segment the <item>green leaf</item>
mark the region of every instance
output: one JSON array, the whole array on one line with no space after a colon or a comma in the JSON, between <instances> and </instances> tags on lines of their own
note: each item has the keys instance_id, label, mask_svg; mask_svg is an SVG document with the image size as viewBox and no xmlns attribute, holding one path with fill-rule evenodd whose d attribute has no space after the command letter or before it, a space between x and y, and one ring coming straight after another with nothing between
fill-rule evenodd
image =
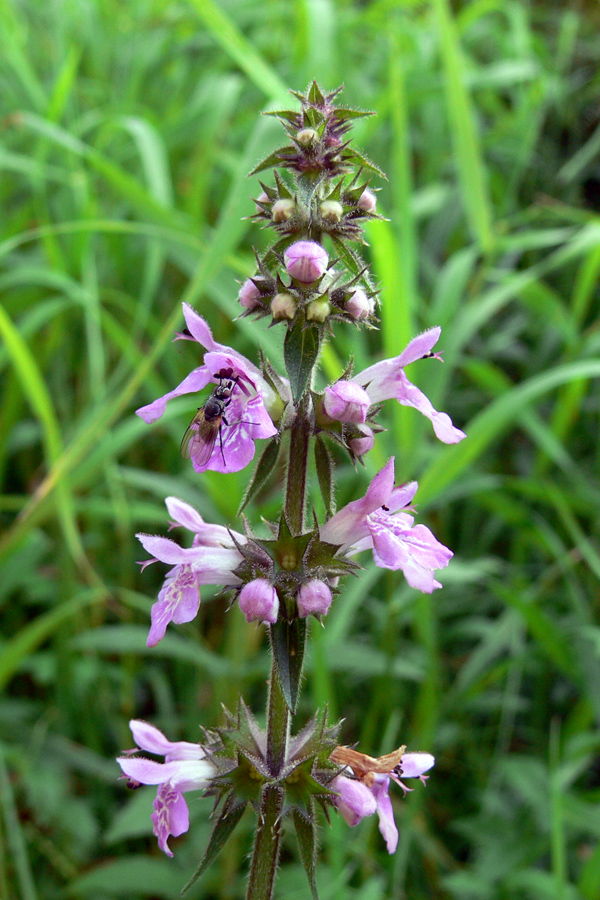
<instances>
[{"instance_id":1,"label":"green leaf","mask_svg":"<svg viewBox=\"0 0 600 900\"><path fill-rule=\"evenodd\" d=\"M205 853L195 872L182 890L182 896L194 885L197 880L218 855L239 822L245 810L244 804L232 808L226 803L216 823L212 833Z\"/></svg>"},{"instance_id":2,"label":"green leaf","mask_svg":"<svg viewBox=\"0 0 600 900\"><path fill-rule=\"evenodd\" d=\"M314 326L305 327L303 316L299 316L291 328L287 333L284 342L284 358L286 368L290 381L294 401L297 405L310 385L311 376L313 368L318 358L321 342L319 330Z\"/></svg>"},{"instance_id":3,"label":"green leaf","mask_svg":"<svg viewBox=\"0 0 600 900\"><path fill-rule=\"evenodd\" d=\"M292 814L301 858L304 866L311 891L313 900L318 900L318 896L315 875L317 844L317 840L316 823L307 819L295 809Z\"/></svg>"},{"instance_id":4,"label":"green leaf","mask_svg":"<svg viewBox=\"0 0 600 900\"><path fill-rule=\"evenodd\" d=\"M306 619L294 619L290 624L285 619L281 619L271 627L270 632L271 643L277 666L277 671L282 692L290 712L295 713L299 694L299 690L304 658L306 635Z\"/></svg>"},{"instance_id":5,"label":"green leaf","mask_svg":"<svg viewBox=\"0 0 600 900\"><path fill-rule=\"evenodd\" d=\"M249 483L241 504L238 511L238 516L266 483L271 475L278 459L281 443L278 438L275 438L268 443L259 460Z\"/></svg>"}]
</instances>

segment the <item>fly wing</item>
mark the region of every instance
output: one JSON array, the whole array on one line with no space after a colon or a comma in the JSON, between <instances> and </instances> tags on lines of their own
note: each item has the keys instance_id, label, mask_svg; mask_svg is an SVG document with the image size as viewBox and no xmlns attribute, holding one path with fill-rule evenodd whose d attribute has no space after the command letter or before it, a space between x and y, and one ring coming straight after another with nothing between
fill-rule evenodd
<instances>
[{"instance_id":1,"label":"fly wing","mask_svg":"<svg viewBox=\"0 0 600 900\"><path fill-rule=\"evenodd\" d=\"M211 458L221 423L221 416L210 420L206 419L203 408L201 408L192 420L183 437L180 448L181 454L185 459L193 459L197 466L205 466Z\"/></svg>"}]
</instances>

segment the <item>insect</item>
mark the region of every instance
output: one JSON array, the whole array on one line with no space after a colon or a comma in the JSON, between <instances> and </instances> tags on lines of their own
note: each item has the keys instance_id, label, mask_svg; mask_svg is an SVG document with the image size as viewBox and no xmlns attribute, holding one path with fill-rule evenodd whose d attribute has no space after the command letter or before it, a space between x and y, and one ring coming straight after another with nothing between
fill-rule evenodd
<instances>
[{"instance_id":1,"label":"insect","mask_svg":"<svg viewBox=\"0 0 600 900\"><path fill-rule=\"evenodd\" d=\"M224 370L219 375L219 383L214 389L204 404L198 410L187 429L183 437L180 448L182 457L186 459L192 458L199 467L207 464L211 458L218 434L220 439L220 446L223 462L226 466L221 430L222 424L229 425L224 412L231 402L233 391L238 381L238 377L231 377L231 370Z\"/></svg>"}]
</instances>

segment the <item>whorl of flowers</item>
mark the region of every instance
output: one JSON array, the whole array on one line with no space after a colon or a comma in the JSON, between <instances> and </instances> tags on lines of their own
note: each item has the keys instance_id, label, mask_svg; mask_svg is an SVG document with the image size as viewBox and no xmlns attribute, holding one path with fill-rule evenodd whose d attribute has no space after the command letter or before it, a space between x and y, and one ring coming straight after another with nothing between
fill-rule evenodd
<instances>
[{"instance_id":1,"label":"whorl of flowers","mask_svg":"<svg viewBox=\"0 0 600 900\"><path fill-rule=\"evenodd\" d=\"M267 318L282 334L285 372L280 372L264 357L256 363L215 340L206 320L184 303L185 330L176 336L197 351L188 375L175 387L136 411L149 424L161 418L171 398L203 392L182 440L182 454L197 471L238 472L253 460L258 442L264 441L239 511L250 505L274 478L286 472L281 514L257 534L247 519L236 529L206 522L192 505L174 496L165 499L172 527L181 526L189 536L182 539L141 533L137 536L149 556L143 565L160 562L168 567L152 610L148 646L159 644L170 625L188 623L198 614L202 586L210 584L221 587L249 622L262 623L268 629L272 661L266 730L261 730L242 700L224 727L211 730L201 744L168 741L155 727L134 719L130 724L139 750L161 755L165 762L151 761L130 751L118 760L130 782L158 785L152 820L161 849L171 855L167 840L188 830L188 810L182 793L195 789L215 795L219 808L211 841L197 875L231 833L248 804L258 813L256 845L249 881L248 900L271 896L284 818L293 820L309 881L313 889L317 836L316 804L337 809L351 826L377 811L389 853L395 850L398 837L388 790L393 780L407 793L403 777L424 780L435 759L428 753L405 752L405 746L378 760L338 744L339 726L329 727L322 712L293 737L290 725L298 704L309 616L323 620L341 592L340 578L360 571L355 556L370 551L377 566L402 572L409 586L429 594L442 586L437 576L453 556L425 524L415 522L416 481L397 484L393 457L372 479L363 496L335 511L335 468L341 458L364 462L382 429L378 419L388 399L414 408L430 420L436 438L450 445L466 437L405 374L411 364L418 379L422 360L442 359L435 348L442 330L434 326L414 338L399 356L379 361L354 374L351 360L341 378L317 391L314 377L324 339L332 336L337 322L356 328L377 328L378 293L359 250L364 222L378 218L376 195L369 180L380 171L349 143L348 133L354 118L370 114L337 105L338 90L324 93L314 82L304 94L294 93L300 108L277 111L288 141L255 167L254 174L274 168L273 184L261 183L253 219L275 232L274 241L239 288L240 315ZM308 518L310 459L313 455L324 516Z\"/></svg>"}]
</instances>

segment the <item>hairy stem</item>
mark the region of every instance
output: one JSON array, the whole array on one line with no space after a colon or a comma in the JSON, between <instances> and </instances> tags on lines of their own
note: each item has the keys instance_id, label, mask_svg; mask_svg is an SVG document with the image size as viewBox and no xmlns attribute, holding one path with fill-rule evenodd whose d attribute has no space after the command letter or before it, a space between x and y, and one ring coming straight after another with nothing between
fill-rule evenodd
<instances>
[{"instance_id":1,"label":"hairy stem","mask_svg":"<svg viewBox=\"0 0 600 900\"><path fill-rule=\"evenodd\" d=\"M255 840L246 900L271 900L273 891L280 847L282 822L280 817L283 803L283 793L276 787L270 787L265 790L262 800Z\"/></svg>"},{"instance_id":2,"label":"hairy stem","mask_svg":"<svg viewBox=\"0 0 600 900\"><path fill-rule=\"evenodd\" d=\"M285 510L288 526L293 534L301 534L304 526L304 512L306 503L307 473L311 433L312 429L309 417L310 403L310 394L307 392L299 404L295 420L291 430L287 476L285 504Z\"/></svg>"}]
</instances>

